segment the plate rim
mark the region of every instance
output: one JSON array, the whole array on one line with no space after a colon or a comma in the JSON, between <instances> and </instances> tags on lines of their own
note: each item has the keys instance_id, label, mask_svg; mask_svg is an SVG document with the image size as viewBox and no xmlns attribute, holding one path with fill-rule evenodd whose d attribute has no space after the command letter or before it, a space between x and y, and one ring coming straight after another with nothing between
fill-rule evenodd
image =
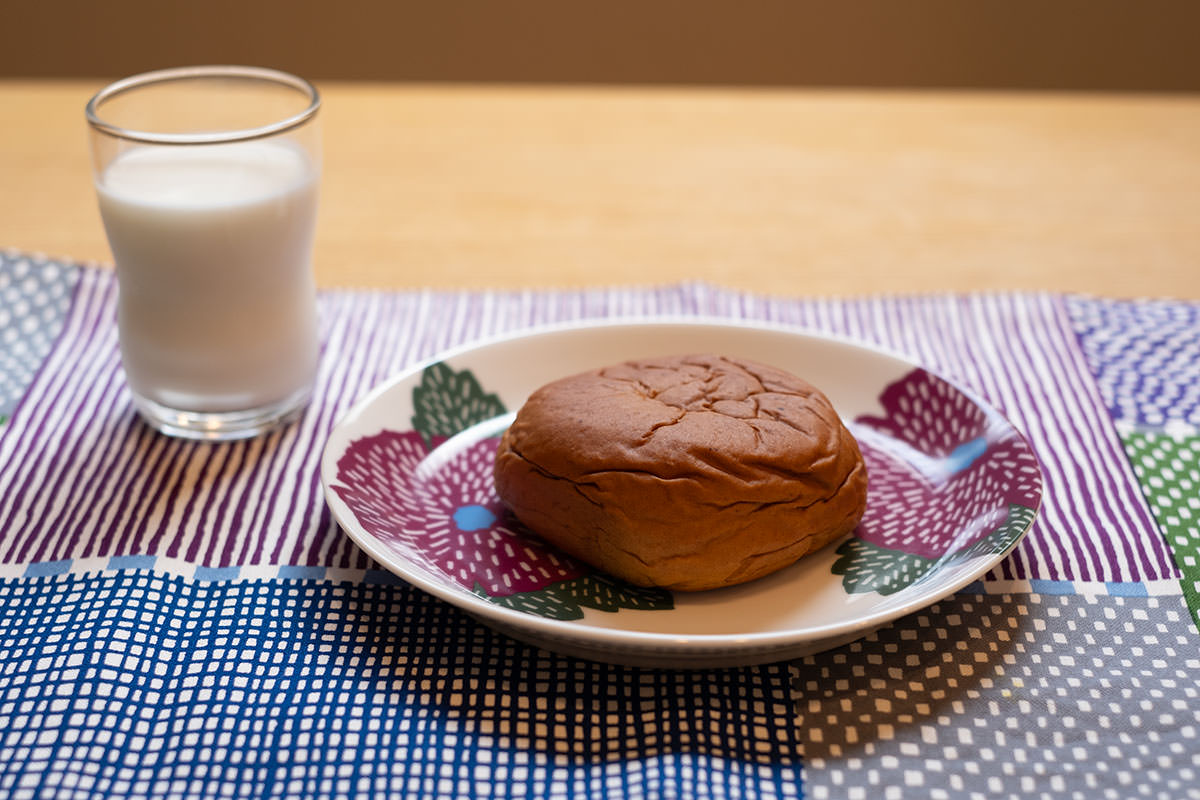
<instances>
[{"instance_id":1,"label":"plate rim","mask_svg":"<svg viewBox=\"0 0 1200 800\"><path fill-rule=\"evenodd\" d=\"M406 582L454 606L473 617L548 638L580 641L630 652L683 655L743 649L753 652L830 639L860 631L863 636L897 619L934 604L960 591L1007 558L1031 530L1044 502L1045 473L1028 438L1005 413L980 396L978 392L892 348L847 336L784 323L693 315L672 314L627 316L527 326L453 345L415 363L376 384L336 419L322 450L320 477L325 499L339 528L375 561ZM359 525L347 525L342 514L354 519L354 514L334 490L337 461L343 451L333 452L334 439L386 393L434 365L469 353L520 340L571 332L640 327L728 328L792 336L820 343L832 343L895 360L912 369L919 369L949 384L1002 421L1033 456L1038 470L1037 499L1028 523L1003 551L976 559L979 563L960 577L929 592L919 592L906 601L860 618L789 630L739 633L680 634L580 625L578 620L558 620L507 608L427 576L426 570L407 561L403 571L388 562L396 554ZM826 547L835 547L848 537L844 537Z\"/></svg>"}]
</instances>

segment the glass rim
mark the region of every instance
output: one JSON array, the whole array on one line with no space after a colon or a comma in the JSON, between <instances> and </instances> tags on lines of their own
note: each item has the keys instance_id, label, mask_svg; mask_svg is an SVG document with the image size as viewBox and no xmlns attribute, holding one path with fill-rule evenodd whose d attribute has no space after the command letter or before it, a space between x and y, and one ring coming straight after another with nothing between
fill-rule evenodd
<instances>
[{"instance_id":1,"label":"glass rim","mask_svg":"<svg viewBox=\"0 0 1200 800\"><path fill-rule=\"evenodd\" d=\"M321 106L321 98L316 88L311 82L289 73L269 68L231 65L206 65L163 69L136 74L111 83L95 94L86 105L85 112L89 126L96 131L118 138L148 144L181 145L232 143L268 137L297 128L314 117ZM125 128L103 120L98 110L103 103L117 96L139 88L157 84L206 78L246 78L275 83L297 89L309 98L308 106L298 113L268 124L249 128L195 133L172 133L145 131Z\"/></svg>"}]
</instances>

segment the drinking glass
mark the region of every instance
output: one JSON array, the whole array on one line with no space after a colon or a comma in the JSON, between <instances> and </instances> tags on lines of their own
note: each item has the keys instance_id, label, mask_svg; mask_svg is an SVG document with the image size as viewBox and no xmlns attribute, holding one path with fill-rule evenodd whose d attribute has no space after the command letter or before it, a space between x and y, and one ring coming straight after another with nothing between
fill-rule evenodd
<instances>
[{"instance_id":1,"label":"drinking glass","mask_svg":"<svg viewBox=\"0 0 1200 800\"><path fill-rule=\"evenodd\" d=\"M238 66L202 66L155 71L120 80L99 91L86 106L94 179L102 219L115 262L119 289L118 326L122 362L135 407L150 425L168 435L207 440L228 440L255 436L298 415L310 400L318 361L316 299L311 260L321 167L318 92L308 81L276 70Z\"/></svg>"}]
</instances>

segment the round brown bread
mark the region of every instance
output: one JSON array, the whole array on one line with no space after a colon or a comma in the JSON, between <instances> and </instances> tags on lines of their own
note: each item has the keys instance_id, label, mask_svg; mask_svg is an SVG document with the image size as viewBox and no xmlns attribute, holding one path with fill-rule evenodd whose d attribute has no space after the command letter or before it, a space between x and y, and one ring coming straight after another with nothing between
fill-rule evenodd
<instances>
[{"instance_id":1,"label":"round brown bread","mask_svg":"<svg viewBox=\"0 0 1200 800\"><path fill-rule=\"evenodd\" d=\"M499 496L528 528L563 551L632 584L682 590L703 590L742 583L773 572L853 530L865 510L867 474L859 448L824 395L802 379L770 366L711 354L639 360L567 377L539 388L525 403L501 441L493 473Z\"/></svg>"}]
</instances>

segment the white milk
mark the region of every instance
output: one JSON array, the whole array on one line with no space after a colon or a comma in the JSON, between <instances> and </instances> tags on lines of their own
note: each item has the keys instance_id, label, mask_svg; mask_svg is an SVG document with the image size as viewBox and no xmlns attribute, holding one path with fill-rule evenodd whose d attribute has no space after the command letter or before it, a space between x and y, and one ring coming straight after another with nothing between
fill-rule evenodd
<instances>
[{"instance_id":1,"label":"white milk","mask_svg":"<svg viewBox=\"0 0 1200 800\"><path fill-rule=\"evenodd\" d=\"M120 343L129 385L137 395L169 408L197 412L224 412L256 408L286 399L311 385L317 362L315 295L310 256L317 201L317 172L305 151L281 141L253 141L219 146L168 146L135 148L118 156L97 180L100 209L118 270Z\"/></svg>"}]
</instances>

